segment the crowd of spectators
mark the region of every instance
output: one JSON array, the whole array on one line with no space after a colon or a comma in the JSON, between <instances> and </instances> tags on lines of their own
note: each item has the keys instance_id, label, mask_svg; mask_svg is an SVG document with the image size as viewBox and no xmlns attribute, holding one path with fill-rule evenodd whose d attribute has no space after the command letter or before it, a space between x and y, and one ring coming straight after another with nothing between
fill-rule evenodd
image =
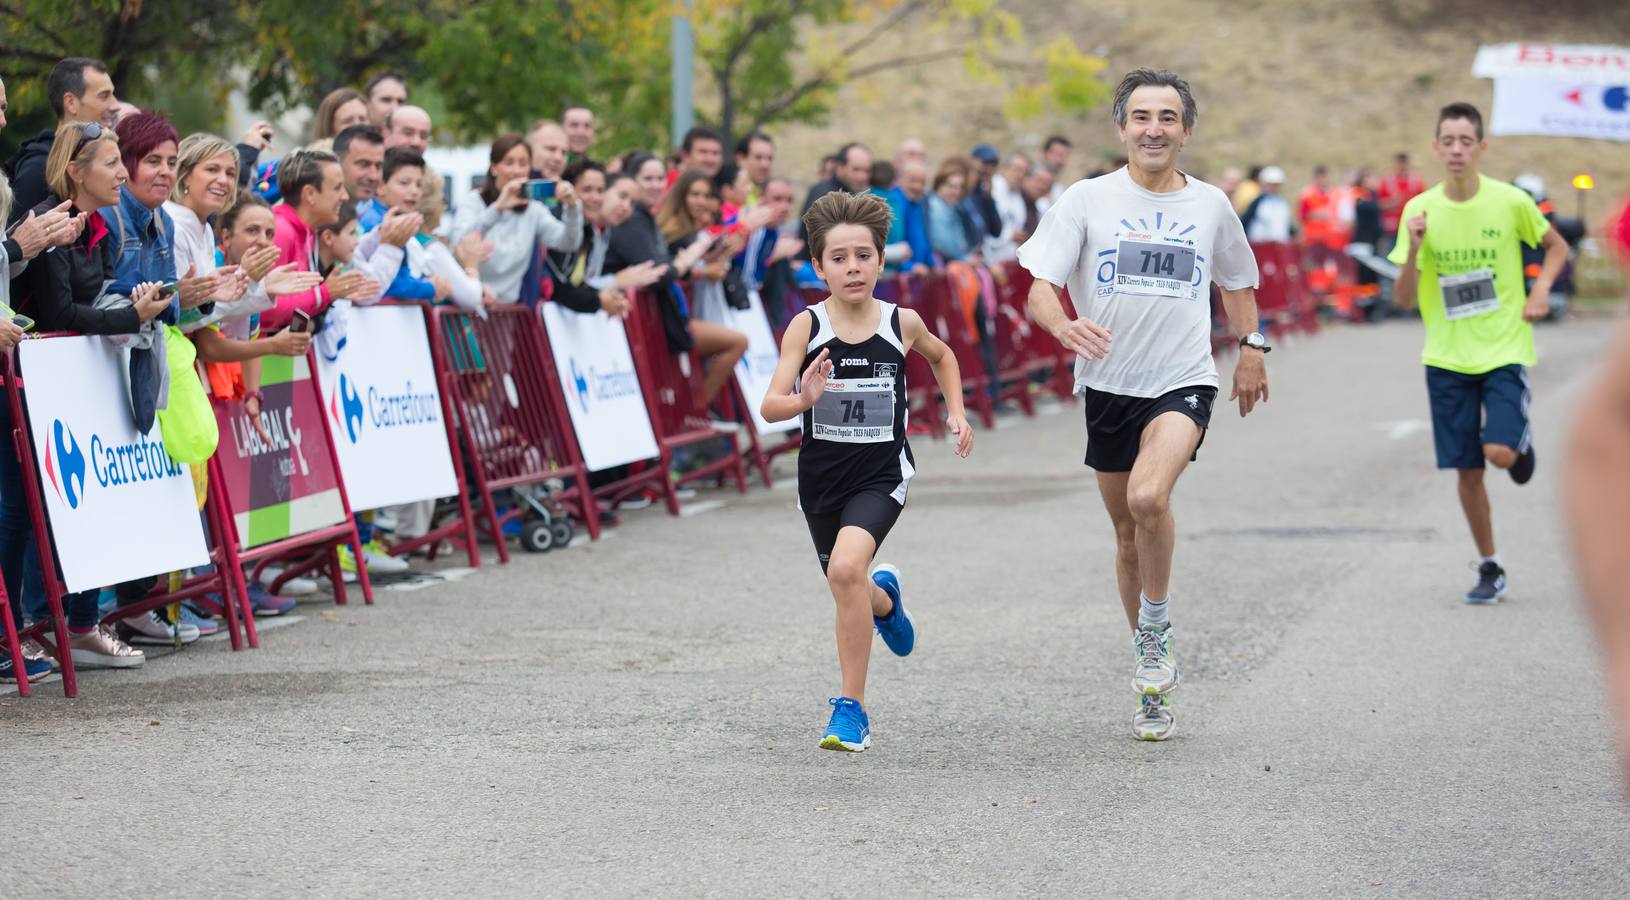
<instances>
[{"instance_id":1,"label":"crowd of spectators","mask_svg":"<svg viewBox=\"0 0 1630 900\"><path fill-rule=\"evenodd\" d=\"M177 328L194 343L212 394L259 416L260 360L269 355L301 356L323 327L343 329L349 308L387 298L456 305L478 316L494 306L554 302L575 313L628 316L630 289L648 288L670 351L692 351L703 361L697 403L705 409L717 398L749 344L730 317L758 301L775 327L801 309L800 288L818 286L795 215L831 191L874 192L894 211L883 293L931 274L948 280L954 301L992 361L996 288L1021 245L1077 174L1071 170L1072 142L1049 136L1035 157L985 144L932 161L922 140L906 139L887 158L854 141L823 159L799 209L793 181L778 171L776 141L760 130L736 138L694 127L672 152L599 153L595 111L579 104L491 141L486 170L475 185L448 185L426 160L436 126L402 74L382 73L361 87L333 90L317 104L305 145L273 160L271 125L257 121L234 142L213 134L180 135L162 112L121 104L106 68L96 60L72 57L54 67L45 88L59 124L24 141L0 177L0 209L9 225L1 300L44 330L115 336L130 352L131 410L137 426L151 426L164 378L154 352L165 325ZM1255 241L1300 241L1319 255L1365 241L1384 254L1406 200L1425 187L1401 154L1386 177L1358 173L1335 186L1321 168L1292 209L1277 166L1225 172L1221 180ZM145 581L69 597L66 606L76 660L87 667L140 665L139 642L190 641L219 627L200 609L186 609L178 622L152 613L101 626L101 606L140 600L150 585ZM17 624L42 615L42 591L15 453L0 451L0 562ZM359 512L363 554L342 564L383 575L407 567L388 547L388 527L409 511ZM293 601L250 585L256 614L281 614ZM24 332L8 316L0 317L0 349L12 347ZM50 665L38 645L29 647L30 667ZM0 402L0 431L10 427L10 411ZM7 101L0 83L0 128ZM0 660L0 678L17 676ZM290 591L316 589L297 579Z\"/></svg>"}]
</instances>

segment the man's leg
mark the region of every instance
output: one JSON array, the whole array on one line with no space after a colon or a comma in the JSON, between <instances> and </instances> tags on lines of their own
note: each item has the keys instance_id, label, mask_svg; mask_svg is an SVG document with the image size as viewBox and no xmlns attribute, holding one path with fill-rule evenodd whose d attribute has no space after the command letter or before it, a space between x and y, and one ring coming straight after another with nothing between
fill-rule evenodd
<instances>
[{"instance_id":1,"label":"man's leg","mask_svg":"<svg viewBox=\"0 0 1630 900\"><path fill-rule=\"evenodd\" d=\"M1170 496L1176 482L1197 449L1202 432L1194 420L1180 412L1170 411L1158 416L1144 428L1138 457L1130 475L1127 491L1127 505L1136 523L1136 544L1141 592L1157 602L1163 601L1168 594L1174 544L1174 522L1170 510Z\"/></svg>"},{"instance_id":2,"label":"man's leg","mask_svg":"<svg viewBox=\"0 0 1630 900\"><path fill-rule=\"evenodd\" d=\"M870 579L869 570L876 548L876 541L865 529L855 526L845 526L840 530L827 567L828 582L836 605L836 637L842 680L842 696L858 701L864 708L866 683L873 629L873 617L884 617L892 610L892 600Z\"/></svg>"},{"instance_id":3,"label":"man's leg","mask_svg":"<svg viewBox=\"0 0 1630 900\"><path fill-rule=\"evenodd\" d=\"M1493 532L1491 508L1484 482L1484 469L1459 469L1459 497L1477 549L1481 558L1487 559L1496 555Z\"/></svg>"},{"instance_id":4,"label":"man's leg","mask_svg":"<svg viewBox=\"0 0 1630 900\"><path fill-rule=\"evenodd\" d=\"M1097 479L1103 503L1112 521L1116 537L1116 573L1121 602L1131 628L1136 629L1140 603L1141 587L1137 538L1137 525L1127 501L1130 472L1097 472Z\"/></svg>"}]
</instances>

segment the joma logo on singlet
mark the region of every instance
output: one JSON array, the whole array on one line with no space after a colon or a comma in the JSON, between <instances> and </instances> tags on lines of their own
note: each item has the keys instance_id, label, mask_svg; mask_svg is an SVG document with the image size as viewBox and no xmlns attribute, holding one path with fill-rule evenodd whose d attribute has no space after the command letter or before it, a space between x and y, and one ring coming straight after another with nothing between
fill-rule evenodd
<instances>
[{"instance_id":1,"label":"joma logo on singlet","mask_svg":"<svg viewBox=\"0 0 1630 900\"><path fill-rule=\"evenodd\" d=\"M868 359L862 358L842 358L838 363L843 366L864 366L870 364Z\"/></svg>"}]
</instances>

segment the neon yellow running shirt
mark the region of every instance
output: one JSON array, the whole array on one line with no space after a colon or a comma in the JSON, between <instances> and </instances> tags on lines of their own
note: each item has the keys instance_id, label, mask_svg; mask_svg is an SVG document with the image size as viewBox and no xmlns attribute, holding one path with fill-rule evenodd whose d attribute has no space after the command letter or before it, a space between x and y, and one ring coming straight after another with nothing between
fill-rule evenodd
<instances>
[{"instance_id":1,"label":"neon yellow running shirt","mask_svg":"<svg viewBox=\"0 0 1630 900\"><path fill-rule=\"evenodd\" d=\"M1532 326L1521 318L1526 299L1520 245L1538 246L1550 225L1529 194L1513 185L1480 175L1478 192L1466 203L1449 200L1441 183L1409 200L1404 206L1398 242L1387 258L1400 266L1407 261L1411 239L1406 222L1425 212L1426 229L1417 262L1420 274L1418 304L1427 335L1422 357L1423 364L1465 374L1481 374L1513 363L1531 367L1536 362Z\"/></svg>"}]
</instances>

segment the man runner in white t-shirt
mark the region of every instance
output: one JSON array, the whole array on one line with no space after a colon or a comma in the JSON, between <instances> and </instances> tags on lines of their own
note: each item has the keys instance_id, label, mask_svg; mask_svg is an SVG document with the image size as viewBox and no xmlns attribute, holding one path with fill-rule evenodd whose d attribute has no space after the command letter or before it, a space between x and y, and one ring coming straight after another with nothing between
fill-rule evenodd
<instances>
[{"instance_id":1,"label":"man runner in white t-shirt","mask_svg":"<svg viewBox=\"0 0 1630 900\"><path fill-rule=\"evenodd\" d=\"M1072 185L1040 221L1035 234L1019 250L1019 261L1036 277L1028 300L1035 320L1077 354L1075 390L1084 397L1088 437L1086 464L1093 468L1117 537L1117 577L1122 604L1133 628L1138 661L1133 684L1141 699L1132 729L1140 740L1164 740L1174 724L1167 694L1178 682L1167 609L1175 531L1168 501L1176 481L1202 444L1219 381L1211 350L1210 284L1215 280L1241 347L1231 395L1243 416L1269 395L1263 355L1270 349L1259 328L1256 304L1257 266L1242 227L1224 192L1177 169L1178 155L1192 135L1197 110L1187 82L1170 71L1141 68L1129 73L1117 88L1112 111L1130 162L1126 168ZM1063 310L1059 291L1066 285L1080 318L1071 320Z\"/></svg>"}]
</instances>

